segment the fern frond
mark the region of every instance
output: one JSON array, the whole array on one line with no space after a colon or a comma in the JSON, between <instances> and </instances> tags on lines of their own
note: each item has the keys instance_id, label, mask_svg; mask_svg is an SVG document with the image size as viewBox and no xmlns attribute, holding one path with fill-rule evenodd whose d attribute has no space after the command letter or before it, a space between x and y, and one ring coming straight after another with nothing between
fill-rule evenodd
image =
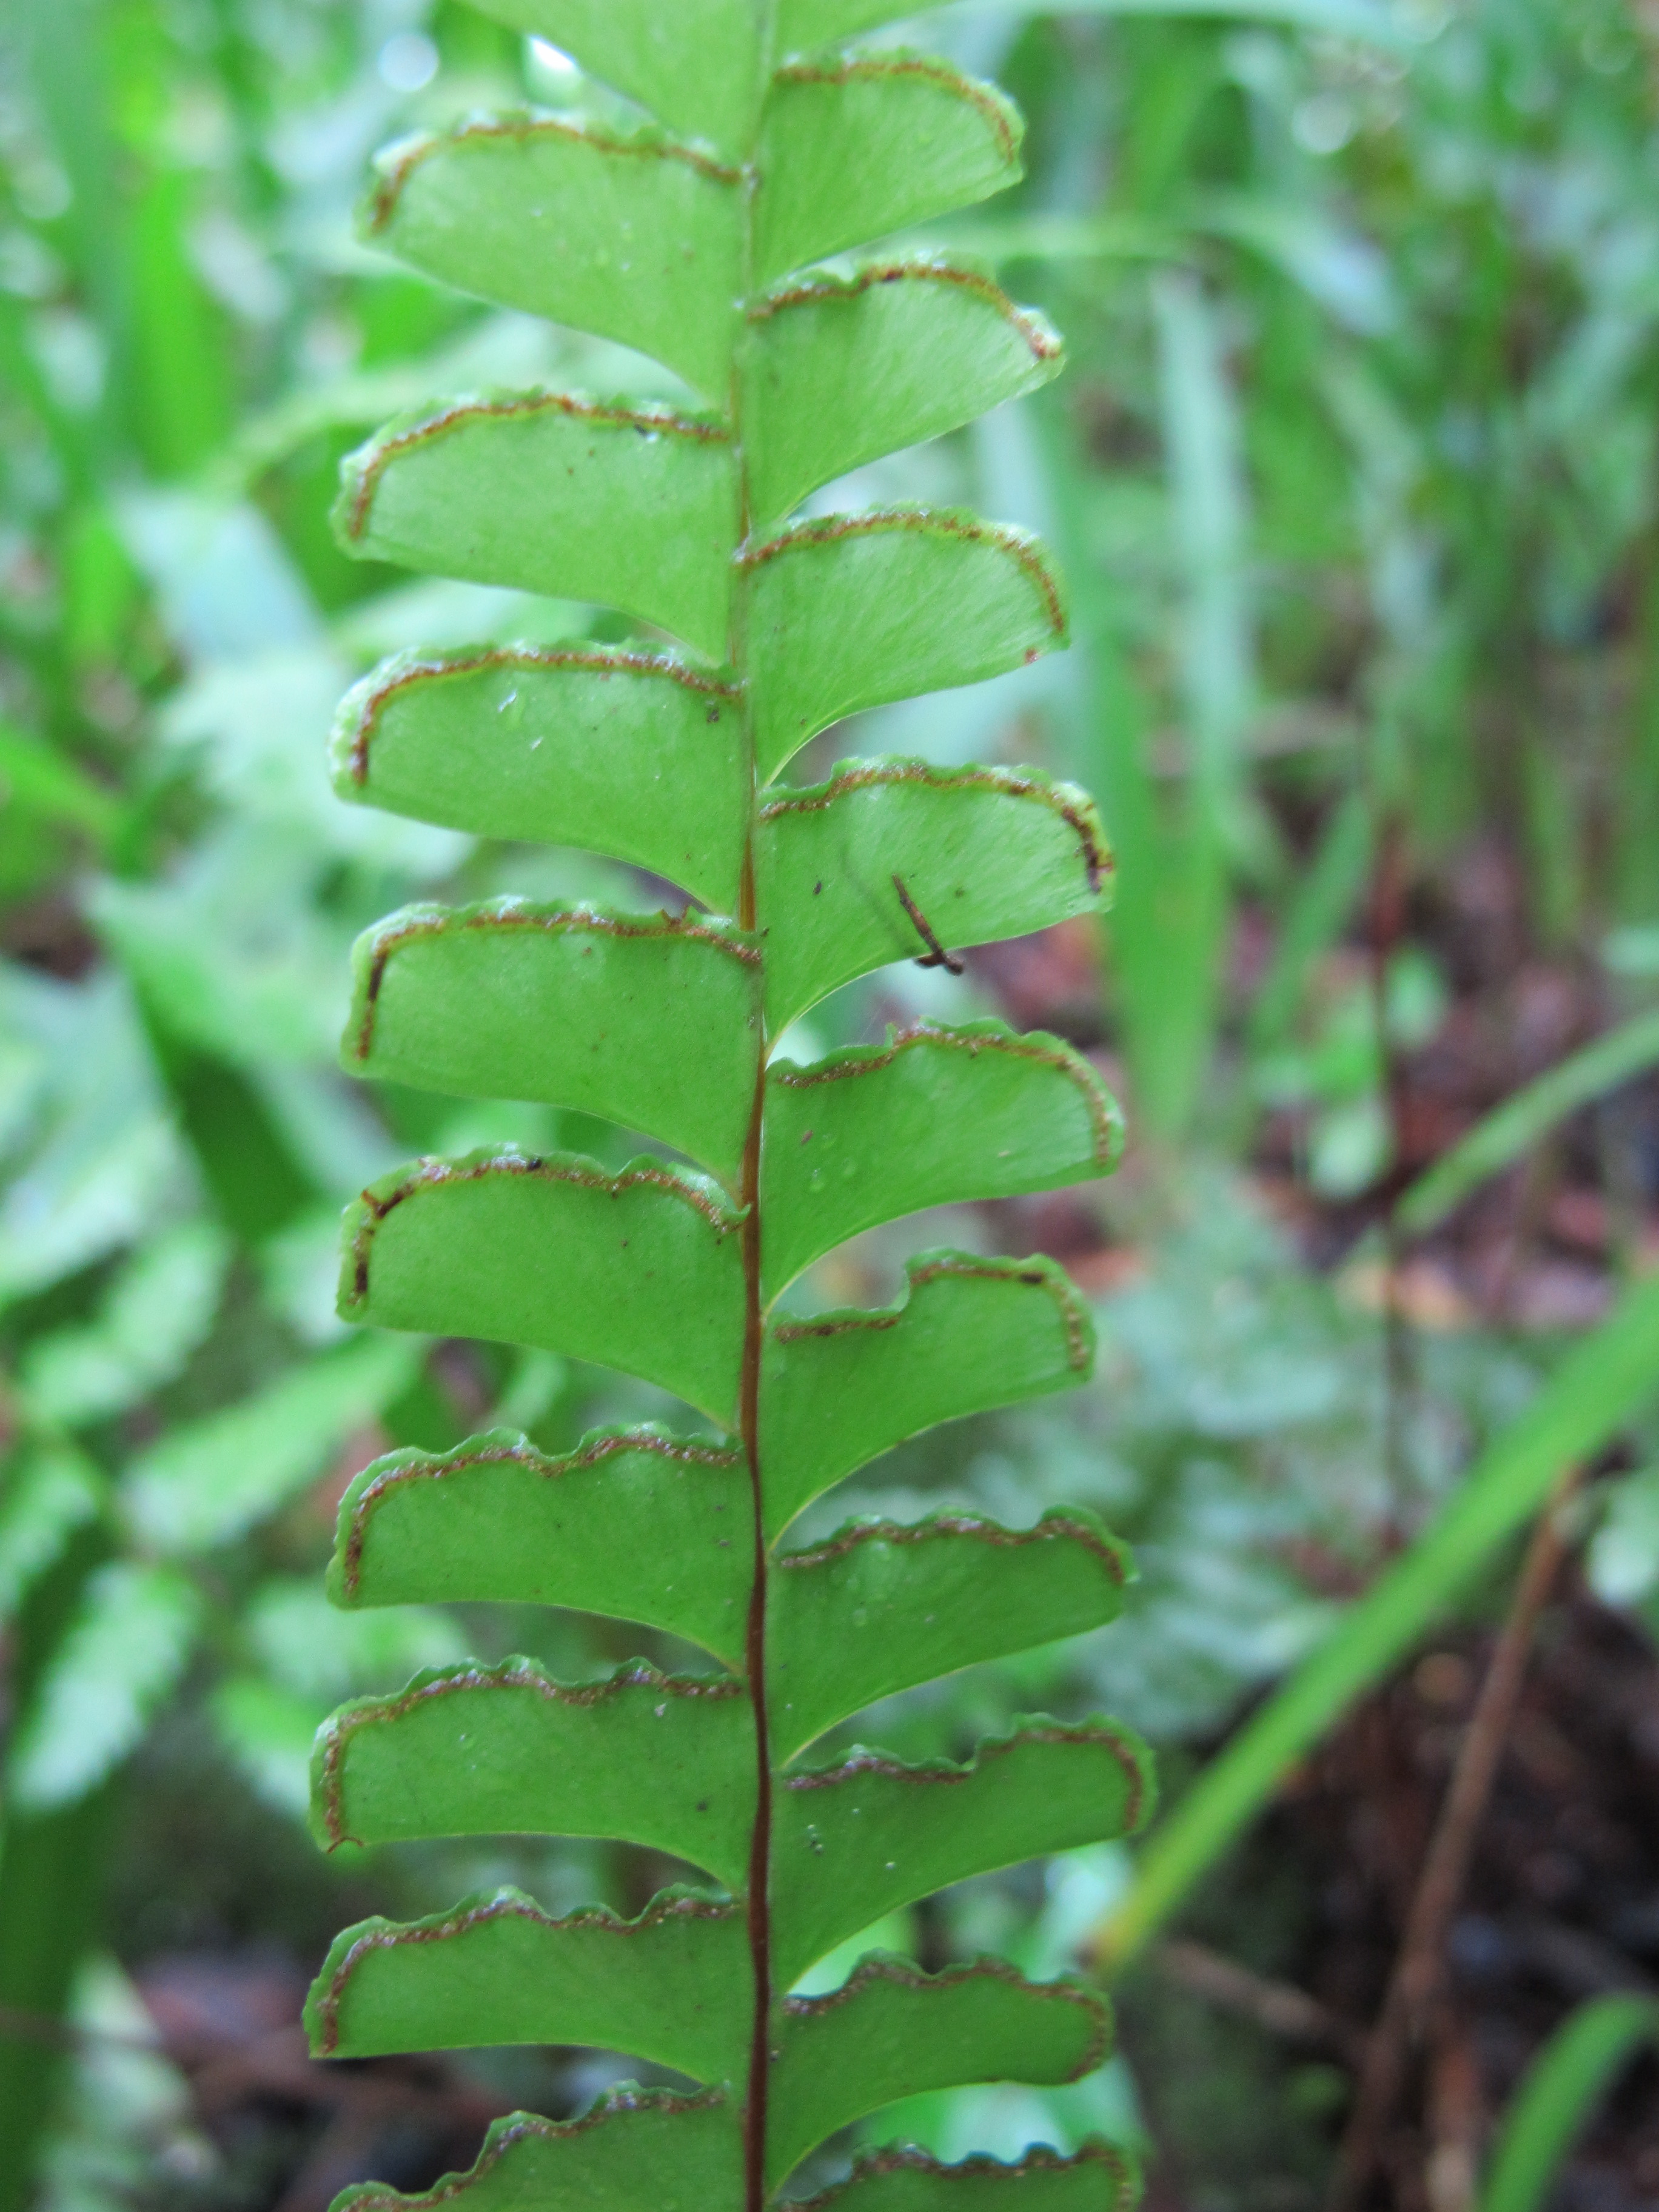
<instances>
[{"instance_id":1,"label":"fern frond","mask_svg":"<svg viewBox=\"0 0 1659 2212\"><path fill-rule=\"evenodd\" d=\"M593 1681L556 1681L530 1660L444 1668L337 1713L318 1741L313 1821L325 1844L505 1832L607 1838L675 1854L702 1875L623 1922L600 1907L555 1917L510 1889L408 1925L368 1921L336 1942L308 2013L315 2048L338 2057L520 2040L620 2049L689 2076L697 2094L618 2094L574 2123L518 2117L495 2128L476 2166L421 2198L350 2191L351 2212L580 2204L603 2212L762 2212L827 2139L905 2095L986 2080L1063 2083L1098 2065L1110 2040L1104 2001L1071 1979L1035 1985L993 1960L933 1974L875 1953L831 1996L789 1994L814 1962L886 1914L971 1875L1133 1830L1151 1804L1145 1750L1115 1723L1032 1718L963 1761L908 1765L871 1749L812 1763L825 1733L896 1692L1111 1620L1129 1570L1124 1552L1089 1513L1056 1510L1024 1530L961 1512L790 1544L801 1510L892 1445L938 1423L1080 1383L1094 1357L1088 1309L1053 1261L920 1253L892 1306L792 1317L777 1302L799 1273L862 1231L938 1205L1036 1192L1109 1172L1122 1142L1118 1110L1085 1062L1054 1037L926 1023L803 1066L776 1056L782 1031L842 985L898 960L956 966L958 951L1099 908L1111 861L1088 796L1036 770L858 759L805 788L775 781L805 743L854 711L1000 674L1066 643L1063 588L1040 544L1006 525L922 507L800 517L800 502L852 468L951 428L1057 373L1060 340L975 267L937 256L823 260L1001 189L1019 175L1020 118L1000 94L928 56L836 43L886 19L882 0L482 0L495 19L552 41L645 113L638 127L526 114L474 120L383 155L364 222L375 244L441 282L647 353L696 395L685 406L549 391L452 396L388 426L347 463L336 526L353 554L615 609L674 641L403 655L348 696L334 738L339 795L479 834L574 845L654 871L697 902L684 916L498 902L395 914L360 940L344 1062L356 1073L453 1095L535 1100L598 1115L680 1155L625 1166L501 1150L416 1164L365 1191L348 1212L340 1309L352 1321L550 1347L664 1388L705 1425L602 1430L556 1459L499 1430L443 1455L397 1452L360 1475L343 1498L330 1592L342 1606L526 1601L605 1613L699 1645L712 1672L669 1674L641 1660ZM1099 2145L1009 2166L881 2153L813 2205L859 2212L1105 2211L1130 2201L1127 2163Z\"/></svg>"}]
</instances>

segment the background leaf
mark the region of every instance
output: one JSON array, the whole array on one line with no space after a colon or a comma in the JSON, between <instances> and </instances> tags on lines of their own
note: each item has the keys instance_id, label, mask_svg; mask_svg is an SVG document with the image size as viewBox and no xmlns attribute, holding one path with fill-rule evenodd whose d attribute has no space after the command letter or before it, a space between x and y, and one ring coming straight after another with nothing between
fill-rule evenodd
<instances>
[{"instance_id":1,"label":"background leaf","mask_svg":"<svg viewBox=\"0 0 1659 2212\"><path fill-rule=\"evenodd\" d=\"M237 1535L320 1474L327 1459L406 1385L419 1359L418 1348L394 1340L363 1339L322 1357L242 1404L179 1429L132 1462L121 1486L121 1510L142 1538L168 1553L189 1555Z\"/></svg>"},{"instance_id":2,"label":"background leaf","mask_svg":"<svg viewBox=\"0 0 1659 2212\"><path fill-rule=\"evenodd\" d=\"M88 1792L137 1745L157 1704L173 1689L188 1661L202 1617L202 1601L193 1583L177 1569L113 1560L97 1571L10 1748L9 1784L19 1804L39 1812L70 1805Z\"/></svg>"}]
</instances>

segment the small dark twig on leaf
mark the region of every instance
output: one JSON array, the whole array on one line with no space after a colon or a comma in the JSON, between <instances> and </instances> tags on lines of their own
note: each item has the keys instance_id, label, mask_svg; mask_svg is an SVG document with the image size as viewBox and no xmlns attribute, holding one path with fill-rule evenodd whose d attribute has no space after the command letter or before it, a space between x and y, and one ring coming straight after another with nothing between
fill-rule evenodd
<instances>
[{"instance_id":1,"label":"small dark twig on leaf","mask_svg":"<svg viewBox=\"0 0 1659 2212\"><path fill-rule=\"evenodd\" d=\"M891 879L899 900L917 933L928 949L927 955L917 958L915 964L924 968L942 967L951 975L959 975L964 972L963 963L946 951L937 938L925 915L909 894L902 877L895 873Z\"/></svg>"}]
</instances>

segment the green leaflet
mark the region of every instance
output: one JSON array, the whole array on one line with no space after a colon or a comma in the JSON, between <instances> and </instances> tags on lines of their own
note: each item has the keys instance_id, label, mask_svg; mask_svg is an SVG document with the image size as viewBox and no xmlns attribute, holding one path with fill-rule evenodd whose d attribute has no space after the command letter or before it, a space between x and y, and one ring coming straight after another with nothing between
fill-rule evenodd
<instances>
[{"instance_id":1,"label":"green leaflet","mask_svg":"<svg viewBox=\"0 0 1659 2212\"><path fill-rule=\"evenodd\" d=\"M787 514L808 492L867 461L955 428L993 405L1039 386L1060 371L1061 343L1041 314L1016 307L987 276L940 257L874 262L846 278L823 272L776 289L749 310L752 342L744 378L743 425L754 511L763 523Z\"/></svg>"},{"instance_id":2,"label":"green leaflet","mask_svg":"<svg viewBox=\"0 0 1659 2212\"><path fill-rule=\"evenodd\" d=\"M943 1251L921 1255L908 1264L906 1296L889 1309L834 1312L770 1325L763 1358L760 1429L767 1530L774 1534L829 1486L901 1441L942 1421L1077 1385L1091 1371L1095 1338L1085 1305L1056 1263L1040 1255L1024 1261L986 1259Z\"/></svg>"},{"instance_id":3,"label":"green leaflet","mask_svg":"<svg viewBox=\"0 0 1659 2212\"><path fill-rule=\"evenodd\" d=\"M580 1109L676 1146L732 1185L737 1182L753 1097L759 1048L761 957L752 940L722 925L667 915L629 915L546 907L510 899L455 909L428 905L404 908L362 935L354 950L355 994L342 1052L349 1072L460 1096L524 1097Z\"/></svg>"},{"instance_id":4,"label":"green leaflet","mask_svg":"<svg viewBox=\"0 0 1659 2212\"><path fill-rule=\"evenodd\" d=\"M403 1925L377 1917L347 1929L337 1938L307 2000L306 2025L314 2056L345 2057L514 2043L592 2045L646 2058L706 2082L726 2080L738 2071L745 2045L748 1957L740 1907L686 1891L665 1892L630 1921L599 1907L552 1918L516 1888L464 1899L453 1911Z\"/></svg>"},{"instance_id":5,"label":"green leaflet","mask_svg":"<svg viewBox=\"0 0 1659 2212\"><path fill-rule=\"evenodd\" d=\"M1066 642L1066 618L1060 589L1040 546L1025 532L945 511L901 508L805 521L743 554L757 773L768 781L811 736L849 714L939 688L974 683L1027 663Z\"/></svg>"},{"instance_id":6,"label":"green leaflet","mask_svg":"<svg viewBox=\"0 0 1659 2212\"><path fill-rule=\"evenodd\" d=\"M413 2197L374 2184L349 2190L336 2199L331 2212L439 2212L457 2205L465 2212L544 2212L554 2204L580 2205L587 2212L698 2212L742 2202L742 2143L736 2111L718 2091L690 2097L631 2087L614 2091L578 2119L558 2123L522 2112L493 2123L477 2160L465 2176L447 2176L431 2191ZM1051 2212L1072 2212L1057 2200Z\"/></svg>"},{"instance_id":7,"label":"green leaflet","mask_svg":"<svg viewBox=\"0 0 1659 2212\"><path fill-rule=\"evenodd\" d=\"M442 137L419 137L386 149L362 226L368 241L457 289L634 346L676 370L708 399L723 403L739 313L741 240L738 173L648 128L630 136L556 118L505 116L465 122Z\"/></svg>"},{"instance_id":8,"label":"green leaflet","mask_svg":"<svg viewBox=\"0 0 1659 2212\"><path fill-rule=\"evenodd\" d=\"M761 808L754 849L758 926L766 934L766 1016L774 1033L841 984L897 959L917 958L936 965L942 952L1024 933L1098 907L1111 866L1096 811L1083 792L1029 770L936 768L923 761L887 758L841 763L829 782L780 794Z\"/></svg>"},{"instance_id":9,"label":"green leaflet","mask_svg":"<svg viewBox=\"0 0 1659 2212\"><path fill-rule=\"evenodd\" d=\"M756 203L756 276L763 283L789 270L985 198L1019 180L1023 119L996 88L963 76L945 61L910 53L835 55L787 64L775 76L758 140L760 184Z\"/></svg>"},{"instance_id":10,"label":"green leaflet","mask_svg":"<svg viewBox=\"0 0 1659 2212\"><path fill-rule=\"evenodd\" d=\"M773 1297L811 1261L864 1229L933 1206L1040 1191L1109 1173L1121 1148L1121 1120L1117 1106L1084 1059L1060 1040L1038 1032L1018 1036L1000 1022L983 1021L951 1028L926 1023L889 1035L885 1046L849 1048L808 1066L775 1061L768 1074L761 1187L765 1297Z\"/></svg>"},{"instance_id":11,"label":"green leaflet","mask_svg":"<svg viewBox=\"0 0 1659 2212\"><path fill-rule=\"evenodd\" d=\"M752 0L701 0L701 5L663 7L658 0L477 0L483 12L518 30L546 39L580 63L583 70L641 104L676 131L709 141L722 152L741 158L750 143L763 87L762 50Z\"/></svg>"},{"instance_id":12,"label":"green leaflet","mask_svg":"<svg viewBox=\"0 0 1659 2212\"><path fill-rule=\"evenodd\" d=\"M775 1758L786 1760L833 1724L884 1697L973 1663L1097 1627L1116 1617L1127 1571L1127 1556L1093 1516L1079 1509L1051 1510L1030 1530L1011 1530L975 1515L940 1515L909 1527L888 1522L854 1522L822 1544L778 1557L769 1607L768 1707Z\"/></svg>"},{"instance_id":13,"label":"green leaflet","mask_svg":"<svg viewBox=\"0 0 1659 2212\"><path fill-rule=\"evenodd\" d=\"M1062 2157L1041 2146L1029 2152L1017 2164L1005 2165L988 2158L972 2157L954 2166L939 2163L920 2151L904 2149L878 2152L858 2160L849 2179L801 2203L799 2212L1128 2212L1139 2197L1139 2172L1127 2154L1103 2141L1091 2141L1073 2156ZM353 2212L369 2212L354 2202Z\"/></svg>"},{"instance_id":14,"label":"green leaflet","mask_svg":"<svg viewBox=\"0 0 1659 2212\"><path fill-rule=\"evenodd\" d=\"M830 1948L884 1914L973 1875L1137 1831L1151 1811L1150 1757L1138 1738L1115 1723L1101 1721L1067 1725L1037 1718L1009 1736L981 1743L969 1763L906 1765L862 1750L830 1770L781 1778L775 1808L772 1886L775 1974L785 1989Z\"/></svg>"},{"instance_id":15,"label":"green leaflet","mask_svg":"<svg viewBox=\"0 0 1659 2212\"><path fill-rule=\"evenodd\" d=\"M597 1683L559 1685L528 1659L510 1659L497 1666L424 1669L396 1697L360 1699L342 1707L319 1731L313 1756L312 1827L325 1844L517 1832L592 1837L641 1844L685 1858L735 1889L743 1884L755 1798L752 1725L746 1692L734 1678L666 1675L640 1662Z\"/></svg>"},{"instance_id":16,"label":"green leaflet","mask_svg":"<svg viewBox=\"0 0 1659 2212\"><path fill-rule=\"evenodd\" d=\"M585 645L571 648L494 647L444 655L400 655L385 663L345 696L331 742L334 787L342 798L483 836L577 846L641 866L679 884L718 912L736 911L748 777L736 694L729 685L668 655Z\"/></svg>"},{"instance_id":17,"label":"green leaflet","mask_svg":"<svg viewBox=\"0 0 1659 2212\"><path fill-rule=\"evenodd\" d=\"M495 1430L437 1456L408 1449L378 1459L355 1478L342 1498L328 1587L336 1604L361 1607L471 1600L563 1605L641 1622L690 1638L734 1668L741 1659L750 1565L745 1538L750 1482L741 1453L648 1427L596 1431L565 1456L545 1458L520 1435Z\"/></svg>"},{"instance_id":18,"label":"green leaflet","mask_svg":"<svg viewBox=\"0 0 1659 2212\"><path fill-rule=\"evenodd\" d=\"M781 50L788 52L825 46L899 18L905 10L893 0L778 0L778 39Z\"/></svg>"},{"instance_id":19,"label":"green leaflet","mask_svg":"<svg viewBox=\"0 0 1659 2212\"><path fill-rule=\"evenodd\" d=\"M451 401L434 410L397 419L345 460L335 519L337 537L349 552L440 574L613 606L669 629L711 660L724 652L740 493L729 434L714 419L678 414L665 406L598 403L548 391Z\"/></svg>"},{"instance_id":20,"label":"green leaflet","mask_svg":"<svg viewBox=\"0 0 1659 2212\"><path fill-rule=\"evenodd\" d=\"M769 2166L774 2180L781 2180L804 2155L841 2127L902 2096L973 2082L1005 2080L1056 2086L1077 2079L1103 2062L1111 2045L1110 2011L1104 2000L1076 1978L1033 1984L999 1960L983 1960L929 1977L902 1958L872 1953L842 1989L826 1996L787 1999L770 2082Z\"/></svg>"},{"instance_id":21,"label":"green leaflet","mask_svg":"<svg viewBox=\"0 0 1659 2212\"><path fill-rule=\"evenodd\" d=\"M728 1419L737 1392L743 1330L743 1289L738 1218L713 1184L644 1158L611 1176L592 1161L562 1153L534 1158L510 1150L478 1152L456 1161L427 1160L374 1184L346 1211L339 1307L344 1318L430 1334L463 1334L543 1346L655 1381L718 1420Z\"/></svg>"}]
</instances>

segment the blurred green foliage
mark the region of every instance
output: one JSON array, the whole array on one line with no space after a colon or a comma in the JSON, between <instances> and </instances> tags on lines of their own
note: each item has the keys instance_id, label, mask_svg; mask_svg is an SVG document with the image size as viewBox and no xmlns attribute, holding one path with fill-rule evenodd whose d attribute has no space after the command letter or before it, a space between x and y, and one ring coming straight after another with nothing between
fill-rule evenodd
<instances>
[{"instance_id":1,"label":"blurred green foliage","mask_svg":"<svg viewBox=\"0 0 1659 2212\"><path fill-rule=\"evenodd\" d=\"M911 1698L882 1729L901 1751L951 1750L1024 1707L1109 1705L1169 1746L1198 1746L1315 1644L1352 1589L1524 1403L1558 1345L1469 1328L1422 1340L1402 1455L1382 1450L1386 1367L1375 1303L1304 1266L1240 1167L1285 1130L1292 1197L1376 1208L1402 1168L1388 1084L1399 1056L1431 1046L1487 974L1478 915L1457 970L1436 929L1480 850L1518 855L1528 939L1576 973L1606 1021L1644 1012L1659 965L1658 25L1620 0L1400 0L1388 11L1310 0L1295 9L941 10L916 35L1004 78L1031 119L1021 191L952 229L1066 331L1075 370L1053 394L861 473L858 495L959 500L1045 532L1069 572L1079 649L975 691L884 711L858 749L1049 762L1099 794L1121 861L1101 979L1047 981L1038 1015L1122 1060L1136 1164L1088 1232L1127 1264L1103 1272L1101 1378L1079 1405L963 1426L894 1456L863 1502L891 1511L946 1492L1019 1520L1061 1495L1097 1504L1137 1545L1142 1578L1124 1627ZM312 1962L348 1908L414 1914L507 1877L550 1901L635 1881L626 1864L438 1850L391 1865L317 1863L297 1822L311 1730L342 1693L389 1687L462 1645L448 1616L354 1622L322 1605L317 1576L337 1488L386 1441L440 1446L499 1419L556 1449L595 1422L665 1410L599 1376L484 1347L345 1340L332 1316L333 1223L343 1199L412 1150L609 1140L580 1117L348 1087L333 1066L353 934L413 896L642 896L625 870L491 848L333 803L322 750L335 701L356 673L398 646L609 633L591 611L347 562L325 525L338 458L392 408L453 390L537 380L644 389L639 360L416 284L353 243L349 214L376 143L465 107L573 96L561 58L423 0L27 0L0 23L0 1601L8 1626L0 1978L0 2212L275 2201L196 2132L168 2067L96 2042L73 2067L17 2013L131 2028L130 1968L160 1949L274 1940ZM1215 2207L1310 2203L1331 2123L1308 2069L1273 2070L1189 2111L1187 2169ZM1110 1850L955 1893L907 1936L938 1959L993 1941L1033 1972L1060 1966L1123 1890L1127 1861ZM944 2153L1141 2126L1123 2063L1073 2091L933 2100L902 2122ZM907 969L823 1011L823 1046L893 1014L992 1012L991 975ZM1610 1601L1652 1607L1659 1535L1651 1468L1620 1490L1591 1559ZM595 1624L525 1618L511 1644L578 1666L608 1650ZM815 1296L887 1294L894 1255L878 1233ZM1608 1124L1609 1188L1650 1200L1659 1161ZM563 2110L599 2077L550 2059L513 2094ZM1377 879L1387 854L1407 886L1404 937L1376 951Z\"/></svg>"}]
</instances>

